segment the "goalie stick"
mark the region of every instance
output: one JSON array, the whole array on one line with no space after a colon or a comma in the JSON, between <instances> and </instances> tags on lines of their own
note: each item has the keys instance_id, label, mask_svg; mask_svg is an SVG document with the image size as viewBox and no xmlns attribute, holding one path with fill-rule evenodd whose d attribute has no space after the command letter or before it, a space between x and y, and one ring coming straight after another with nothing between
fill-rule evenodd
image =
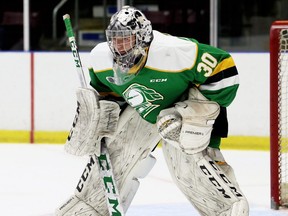
<instances>
[{"instance_id":1,"label":"goalie stick","mask_svg":"<svg viewBox=\"0 0 288 216\"><path fill-rule=\"evenodd\" d=\"M105 193L108 209L111 216L124 216L124 212L120 200L119 190L118 190L114 175L110 158L104 138L101 147L101 153L98 157L98 168L103 181L103 185ZM73 31L71 22L69 14L65 14L63 17L70 45L71 50L73 55L76 68L79 77L80 83L82 88L87 88L87 86L80 58L75 38Z\"/></svg>"}]
</instances>

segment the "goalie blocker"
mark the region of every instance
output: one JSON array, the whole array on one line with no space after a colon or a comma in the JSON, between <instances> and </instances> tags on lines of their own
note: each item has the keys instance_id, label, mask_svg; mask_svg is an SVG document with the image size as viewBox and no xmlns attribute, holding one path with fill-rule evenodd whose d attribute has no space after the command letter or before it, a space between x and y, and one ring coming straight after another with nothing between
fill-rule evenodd
<instances>
[{"instance_id":1,"label":"goalie blocker","mask_svg":"<svg viewBox=\"0 0 288 216\"><path fill-rule=\"evenodd\" d=\"M75 194L56 210L56 216L82 215L99 216L109 215L108 208L112 208L113 215L118 213L118 203L112 201L111 206L107 206L105 188L110 192L117 188L119 192L122 207L125 213L133 200L140 183L138 179L146 176L155 164L156 159L150 154L160 139L156 126L143 120L135 110L129 106L123 111L119 118L119 106L114 102L98 100L97 96L92 90L80 89L77 92L78 106L77 113L75 118L77 123L73 125L71 138L65 145L65 150L74 155L90 155L89 160L77 185L75 190ZM110 157L114 178L117 182L111 182L107 177L104 181L104 188L102 183L103 177L100 173L101 165L109 169L105 161L99 161L102 158L96 155L97 141L105 139L107 150ZM112 102L118 106L111 106ZM104 115L106 120L101 121ZM103 130L107 128L111 128L108 130ZM98 161L100 166L97 166Z\"/></svg>"},{"instance_id":2,"label":"goalie blocker","mask_svg":"<svg viewBox=\"0 0 288 216\"><path fill-rule=\"evenodd\" d=\"M81 156L91 154L95 154L98 156L100 155L101 147L101 141L103 137L109 137L113 136L117 129L117 125L119 117L120 109L119 105L113 101L101 100L99 102L99 97L95 90L86 88L78 88L76 92L77 100L77 107L76 114L74 120L73 125L65 145L65 150L69 153L74 155Z\"/></svg>"}]
</instances>

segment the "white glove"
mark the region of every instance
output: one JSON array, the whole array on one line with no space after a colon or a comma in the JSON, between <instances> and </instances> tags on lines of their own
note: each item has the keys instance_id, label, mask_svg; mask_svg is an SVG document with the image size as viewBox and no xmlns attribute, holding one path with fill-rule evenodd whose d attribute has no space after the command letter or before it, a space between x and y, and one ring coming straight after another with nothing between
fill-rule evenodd
<instances>
[{"instance_id":1,"label":"white glove","mask_svg":"<svg viewBox=\"0 0 288 216\"><path fill-rule=\"evenodd\" d=\"M209 145L210 139L211 134L215 120L219 113L220 109L219 105L215 102L210 101L206 100L200 100L190 99L183 102L176 103L175 107L163 110L159 114L157 122L158 131L160 135L163 139L177 148L182 150L189 154L193 154L199 152L203 150Z\"/></svg>"},{"instance_id":2,"label":"white glove","mask_svg":"<svg viewBox=\"0 0 288 216\"><path fill-rule=\"evenodd\" d=\"M174 146L178 148L179 148L180 143L179 142L180 133L182 125L182 118L180 114L178 113L174 107L166 109L165 109L160 112L158 116L157 123L158 132L162 139L168 142Z\"/></svg>"},{"instance_id":3,"label":"white glove","mask_svg":"<svg viewBox=\"0 0 288 216\"><path fill-rule=\"evenodd\" d=\"M205 149L209 144L214 122L217 117L219 113L220 109L219 105L215 102L210 101L196 100L190 99L183 102L180 102L175 105L175 109L179 112L182 117L182 125L179 140L180 148L189 154L193 154L201 151Z\"/></svg>"}]
</instances>

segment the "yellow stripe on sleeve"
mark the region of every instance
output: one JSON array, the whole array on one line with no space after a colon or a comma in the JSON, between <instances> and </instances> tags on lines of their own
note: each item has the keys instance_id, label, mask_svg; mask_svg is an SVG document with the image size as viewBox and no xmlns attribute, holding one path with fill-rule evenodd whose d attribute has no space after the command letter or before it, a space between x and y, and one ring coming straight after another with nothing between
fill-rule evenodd
<instances>
[{"instance_id":1,"label":"yellow stripe on sleeve","mask_svg":"<svg viewBox=\"0 0 288 216\"><path fill-rule=\"evenodd\" d=\"M216 66L216 67L210 76L212 76L228 68L235 66L235 65L234 61L232 57L228 57L230 58L225 59Z\"/></svg>"}]
</instances>

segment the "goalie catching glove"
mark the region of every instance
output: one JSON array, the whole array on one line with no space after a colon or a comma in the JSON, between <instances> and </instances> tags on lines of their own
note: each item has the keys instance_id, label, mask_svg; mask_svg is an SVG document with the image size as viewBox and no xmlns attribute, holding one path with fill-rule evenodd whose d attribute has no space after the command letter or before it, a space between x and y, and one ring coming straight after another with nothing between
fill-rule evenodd
<instances>
[{"instance_id":1,"label":"goalie catching glove","mask_svg":"<svg viewBox=\"0 0 288 216\"><path fill-rule=\"evenodd\" d=\"M212 101L208 101L196 88L191 88L189 94L189 99L184 101L176 103L174 107L167 109L161 111L158 117L157 125L159 133L163 140L167 142L189 154L193 154L201 151L205 149L209 144L211 134L215 120L220 112L220 108L217 103Z\"/></svg>"},{"instance_id":2,"label":"goalie catching glove","mask_svg":"<svg viewBox=\"0 0 288 216\"><path fill-rule=\"evenodd\" d=\"M101 147L101 140L105 137L112 137L117 129L117 125L119 117L120 109L119 105L116 102L104 100L100 100L95 90L91 89L83 88L78 88L76 92L77 100L77 109L72 128L68 137L66 143L64 147L66 151L71 154L79 156L95 154L100 157Z\"/></svg>"}]
</instances>

